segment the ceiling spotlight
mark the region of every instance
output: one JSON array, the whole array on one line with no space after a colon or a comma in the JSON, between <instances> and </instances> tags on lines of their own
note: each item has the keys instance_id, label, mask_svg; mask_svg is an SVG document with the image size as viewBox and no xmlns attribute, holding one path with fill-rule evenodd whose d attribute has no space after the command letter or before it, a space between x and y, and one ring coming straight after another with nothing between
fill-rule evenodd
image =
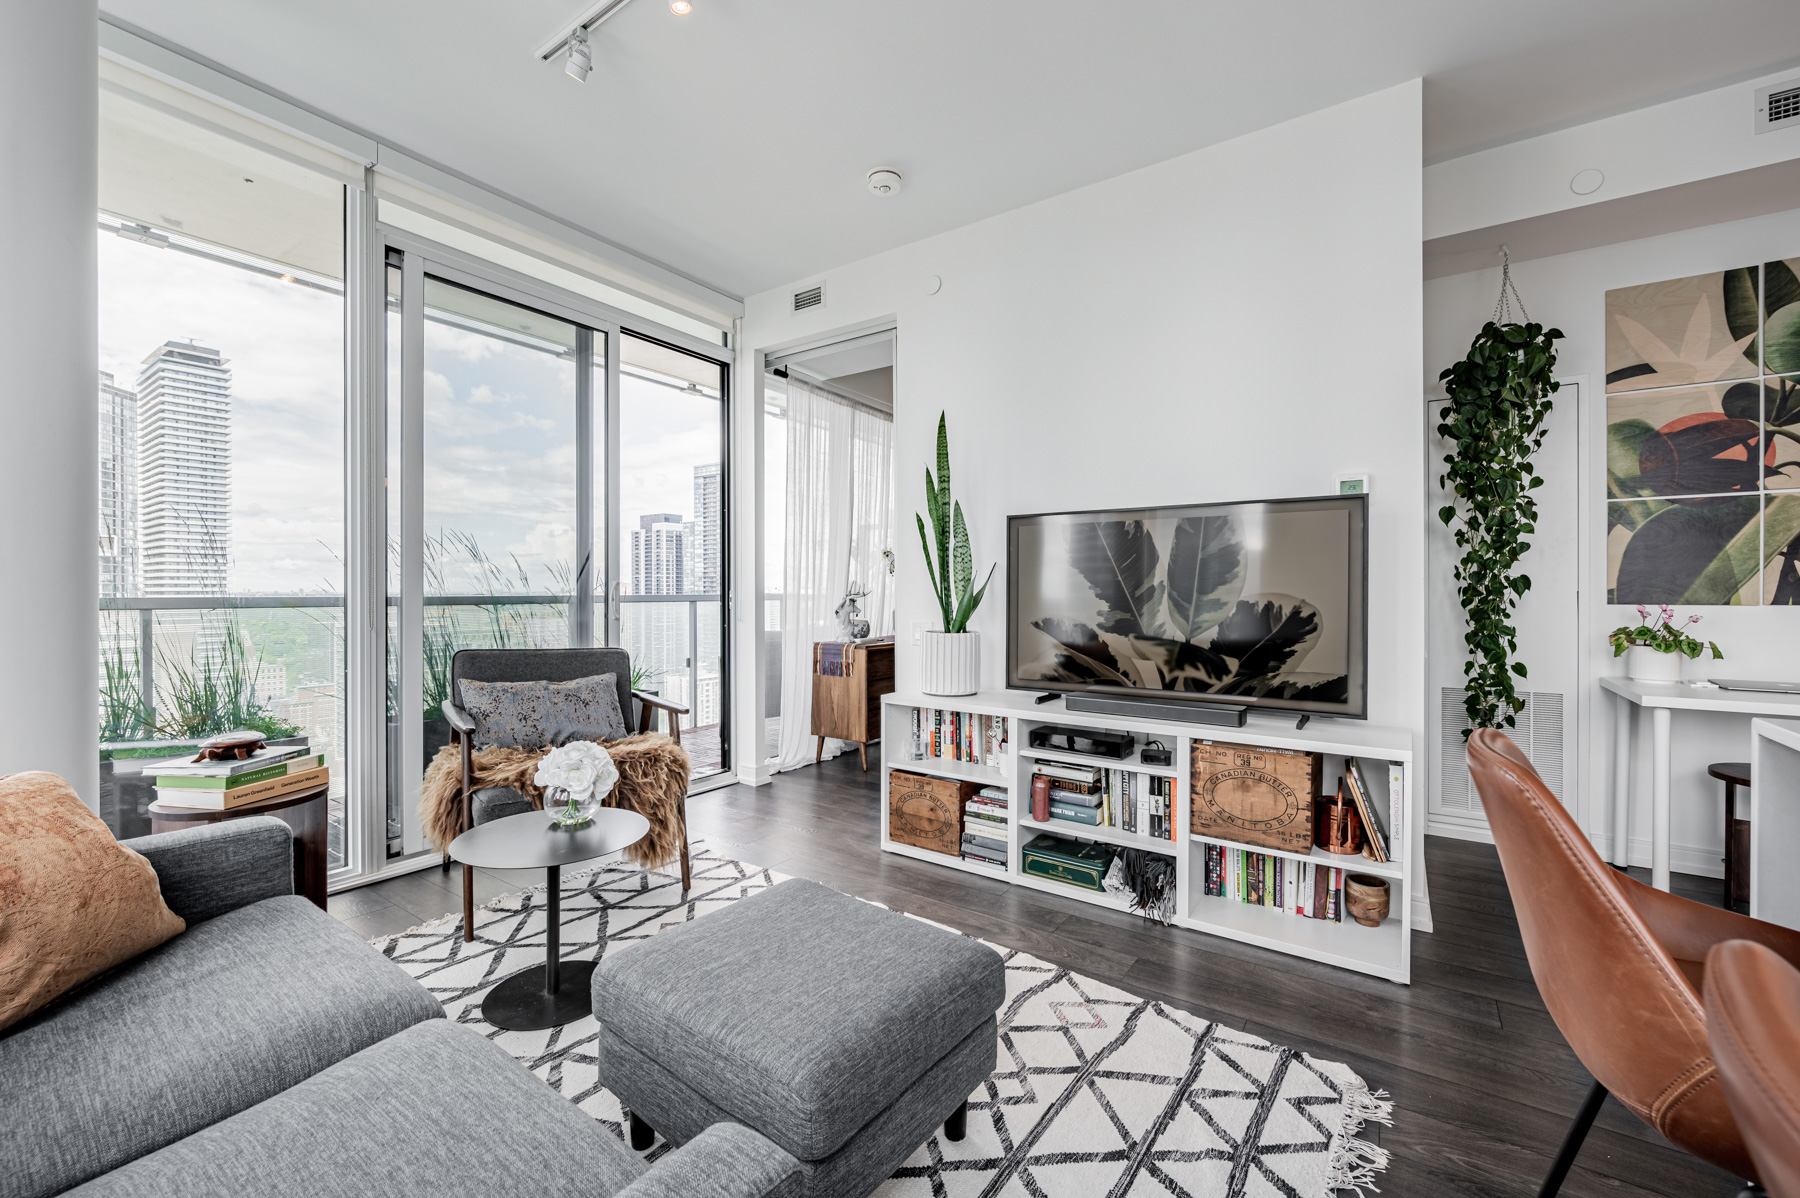
<instances>
[{"instance_id":1,"label":"ceiling spotlight","mask_svg":"<svg viewBox=\"0 0 1800 1198\"><path fill-rule=\"evenodd\" d=\"M669 7L672 13L679 16L689 15L692 11L693 7L690 0L671 0Z\"/></svg>"},{"instance_id":2,"label":"ceiling spotlight","mask_svg":"<svg viewBox=\"0 0 1800 1198\"><path fill-rule=\"evenodd\" d=\"M899 193L902 189L903 182L901 174L891 169L881 168L870 172L867 178L868 189L874 194L880 196L891 196Z\"/></svg>"},{"instance_id":3,"label":"ceiling spotlight","mask_svg":"<svg viewBox=\"0 0 1800 1198\"><path fill-rule=\"evenodd\" d=\"M577 26L569 33L567 50L566 73L578 81L585 82L590 74L592 63L586 27Z\"/></svg>"}]
</instances>

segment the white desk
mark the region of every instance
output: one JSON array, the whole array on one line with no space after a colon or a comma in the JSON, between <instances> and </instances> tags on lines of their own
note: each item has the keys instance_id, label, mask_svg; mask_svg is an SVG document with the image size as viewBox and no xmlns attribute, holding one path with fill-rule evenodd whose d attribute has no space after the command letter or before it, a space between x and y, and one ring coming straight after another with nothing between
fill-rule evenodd
<instances>
[{"instance_id":1,"label":"white desk","mask_svg":"<svg viewBox=\"0 0 1800 1198\"><path fill-rule=\"evenodd\" d=\"M1638 682L1622 677L1600 678L1601 686L1621 700L1615 727L1613 780L1613 864L1629 864L1629 784L1632 738L1629 704L1648 709L1652 723L1652 885L1665 891L1669 889L1671 742L1671 713L1676 710L1713 712L1794 719L1800 717L1800 695L1734 691L1685 683ZM1752 811L1761 784L1752 782ZM1752 869L1753 888L1758 870ZM1721 670L1719 677L1733 676Z\"/></svg>"},{"instance_id":2,"label":"white desk","mask_svg":"<svg viewBox=\"0 0 1800 1198\"><path fill-rule=\"evenodd\" d=\"M1800 928L1800 886L1792 866L1800 849L1800 724L1755 718L1752 722L1751 757L1753 784L1751 791L1751 863L1750 915L1791 928Z\"/></svg>"}]
</instances>

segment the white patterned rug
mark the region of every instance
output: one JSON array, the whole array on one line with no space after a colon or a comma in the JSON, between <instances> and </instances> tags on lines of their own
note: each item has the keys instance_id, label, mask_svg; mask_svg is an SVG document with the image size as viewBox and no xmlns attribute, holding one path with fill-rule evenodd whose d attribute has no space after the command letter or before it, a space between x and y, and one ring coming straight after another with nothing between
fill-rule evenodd
<instances>
[{"instance_id":1,"label":"white patterned rug","mask_svg":"<svg viewBox=\"0 0 1800 1198\"><path fill-rule=\"evenodd\" d=\"M967 1138L956 1144L934 1135L878 1190L878 1198L988 1198L999 1195L1063 1198L1171 1195L1180 1198L1324 1198L1340 1189L1371 1190L1388 1153L1357 1137L1366 1120L1391 1124L1391 1105L1343 1064L1321 1060L1138 997L1004 947L990 945L1005 958L1008 986L993 1076L971 1096ZM545 909L541 886L495 900L477 912L475 941L464 944L458 913L374 943L442 1000L450 1019L476 1026L582 1109L623 1137L621 1106L597 1078L593 1018L541 1032L502 1031L480 1019L480 1002L493 983L544 958ZM620 865L564 877L561 907L563 957L594 959L617 946L702 915L784 880L784 875L719 856L694 845L692 894L683 902L678 879ZM651 1156L667 1150L659 1138Z\"/></svg>"}]
</instances>

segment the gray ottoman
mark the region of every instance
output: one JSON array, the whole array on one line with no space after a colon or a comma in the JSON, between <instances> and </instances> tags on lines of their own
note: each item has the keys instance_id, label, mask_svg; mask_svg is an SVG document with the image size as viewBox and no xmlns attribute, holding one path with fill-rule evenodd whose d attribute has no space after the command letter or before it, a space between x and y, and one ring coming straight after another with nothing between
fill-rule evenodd
<instances>
[{"instance_id":1,"label":"gray ottoman","mask_svg":"<svg viewBox=\"0 0 1800 1198\"><path fill-rule=\"evenodd\" d=\"M968 1095L992 1073L996 1058L996 1011L1006 996L1001 957L979 943L865 903L809 881L789 880L720 911L607 955L592 977L601 1080L632 1113L633 1147L648 1147L651 1127L679 1145L716 1122L739 1122L760 1132L801 1161L798 1194L858 1198L873 1191L942 1123L951 1139L962 1138Z\"/></svg>"}]
</instances>

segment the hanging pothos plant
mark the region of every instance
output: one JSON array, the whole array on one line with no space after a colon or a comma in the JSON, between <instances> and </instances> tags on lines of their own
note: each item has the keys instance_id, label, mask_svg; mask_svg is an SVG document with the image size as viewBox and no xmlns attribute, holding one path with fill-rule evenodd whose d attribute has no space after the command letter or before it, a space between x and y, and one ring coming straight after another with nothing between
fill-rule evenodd
<instances>
[{"instance_id":1,"label":"hanging pothos plant","mask_svg":"<svg viewBox=\"0 0 1800 1198\"><path fill-rule=\"evenodd\" d=\"M1518 601L1533 585L1516 567L1534 534L1538 507L1531 493L1543 484L1530 461L1542 444L1557 382L1551 377L1557 359L1553 343L1565 334L1533 322L1511 323L1507 293L1512 290L1509 271L1502 274L1502 303L1474 340L1465 358L1440 373L1449 400L1440 412L1439 434L1455 445L1438 483L1455 495L1437 514L1453 531L1462 554L1454 574L1467 623L1466 708L1472 728L1514 727L1520 703L1513 682L1528 675L1525 664L1511 659L1517 650L1517 635L1512 620Z\"/></svg>"}]
</instances>

